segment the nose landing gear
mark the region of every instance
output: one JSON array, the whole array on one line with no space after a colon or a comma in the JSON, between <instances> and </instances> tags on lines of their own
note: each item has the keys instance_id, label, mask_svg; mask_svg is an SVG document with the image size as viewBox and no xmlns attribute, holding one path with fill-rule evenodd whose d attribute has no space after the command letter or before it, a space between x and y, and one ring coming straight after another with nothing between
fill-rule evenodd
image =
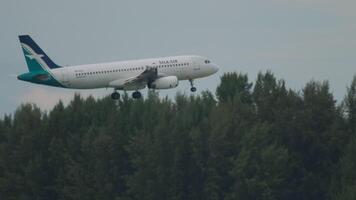
<instances>
[{"instance_id":1,"label":"nose landing gear","mask_svg":"<svg viewBox=\"0 0 356 200\"><path fill-rule=\"evenodd\" d=\"M191 86L191 90L190 88L191 92L196 92L197 89L196 88L195 86L194 88L193 79L189 79L190 84Z\"/></svg>"}]
</instances>

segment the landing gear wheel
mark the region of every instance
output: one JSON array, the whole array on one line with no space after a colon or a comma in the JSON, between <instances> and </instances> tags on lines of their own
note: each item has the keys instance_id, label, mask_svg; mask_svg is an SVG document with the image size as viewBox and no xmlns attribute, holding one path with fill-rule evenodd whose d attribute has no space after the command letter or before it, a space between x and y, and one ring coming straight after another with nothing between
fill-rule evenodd
<instances>
[{"instance_id":1,"label":"landing gear wheel","mask_svg":"<svg viewBox=\"0 0 356 200\"><path fill-rule=\"evenodd\" d=\"M191 86L191 90L190 88L191 92L195 92L196 91L196 87L194 87L193 80L194 79L189 79L189 80Z\"/></svg>"},{"instance_id":2,"label":"landing gear wheel","mask_svg":"<svg viewBox=\"0 0 356 200\"><path fill-rule=\"evenodd\" d=\"M115 93L114 91L111 95L111 98L114 100L118 100L120 98L120 94L119 93L115 91Z\"/></svg>"},{"instance_id":3,"label":"landing gear wheel","mask_svg":"<svg viewBox=\"0 0 356 200\"><path fill-rule=\"evenodd\" d=\"M141 98L142 95L141 94L139 91L136 91L132 93L132 98L137 99Z\"/></svg>"}]
</instances>

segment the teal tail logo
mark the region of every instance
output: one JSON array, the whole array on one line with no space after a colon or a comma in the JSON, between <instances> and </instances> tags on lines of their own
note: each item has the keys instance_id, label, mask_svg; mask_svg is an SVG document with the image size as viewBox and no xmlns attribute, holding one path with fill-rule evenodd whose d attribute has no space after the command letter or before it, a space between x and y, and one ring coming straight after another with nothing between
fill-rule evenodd
<instances>
[{"instance_id":1,"label":"teal tail logo","mask_svg":"<svg viewBox=\"0 0 356 200\"><path fill-rule=\"evenodd\" d=\"M29 73L22 74L18 76L18 79L21 80L39 84L49 85L53 86L62 87L64 86L60 82L55 79L55 77L51 71L52 69L61 68L51 60L46 54L32 39L29 35L20 35L19 38L20 42L25 58L29 71Z\"/></svg>"},{"instance_id":2,"label":"teal tail logo","mask_svg":"<svg viewBox=\"0 0 356 200\"><path fill-rule=\"evenodd\" d=\"M52 69L60 67L51 60L46 54L32 39L29 35L20 35L19 38L23 52L25 56L29 71L39 71Z\"/></svg>"}]
</instances>

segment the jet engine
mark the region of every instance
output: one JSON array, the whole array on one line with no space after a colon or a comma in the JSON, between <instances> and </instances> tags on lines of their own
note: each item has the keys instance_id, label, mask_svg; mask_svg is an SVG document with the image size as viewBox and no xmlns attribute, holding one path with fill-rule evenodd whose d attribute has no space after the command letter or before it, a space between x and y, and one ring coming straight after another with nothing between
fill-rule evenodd
<instances>
[{"instance_id":1,"label":"jet engine","mask_svg":"<svg viewBox=\"0 0 356 200\"><path fill-rule=\"evenodd\" d=\"M177 87L179 82L178 83L178 78L175 76L165 76L167 77L163 77L159 78L148 84L148 88L157 89L168 89Z\"/></svg>"}]
</instances>

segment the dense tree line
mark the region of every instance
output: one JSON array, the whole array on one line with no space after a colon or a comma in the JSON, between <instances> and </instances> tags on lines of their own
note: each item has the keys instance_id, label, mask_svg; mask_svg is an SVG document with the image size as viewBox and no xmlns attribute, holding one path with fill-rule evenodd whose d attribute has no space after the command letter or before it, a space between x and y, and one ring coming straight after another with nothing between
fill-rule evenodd
<instances>
[{"instance_id":1,"label":"dense tree line","mask_svg":"<svg viewBox=\"0 0 356 200\"><path fill-rule=\"evenodd\" d=\"M97 100L91 97L84 99L78 95L65 107L61 101L50 112L44 112L35 105L27 104L20 106L13 115L6 115L0 121L0 199L12 200L39 199L113 199L121 200L142 199L225 199L229 200L236 199L287 199L291 200L310 199L328 199L337 200L356 199L356 75L353 80L342 103L337 104L329 88L328 82L310 81L300 92L286 88L284 80L278 80L271 72L259 74L254 84L249 81L247 75L238 73L228 73L223 75L215 95L208 91L192 96L177 94L174 100L158 97L157 93L151 91L146 99L134 100L125 95L119 102L112 101L109 97Z\"/></svg>"}]
</instances>

